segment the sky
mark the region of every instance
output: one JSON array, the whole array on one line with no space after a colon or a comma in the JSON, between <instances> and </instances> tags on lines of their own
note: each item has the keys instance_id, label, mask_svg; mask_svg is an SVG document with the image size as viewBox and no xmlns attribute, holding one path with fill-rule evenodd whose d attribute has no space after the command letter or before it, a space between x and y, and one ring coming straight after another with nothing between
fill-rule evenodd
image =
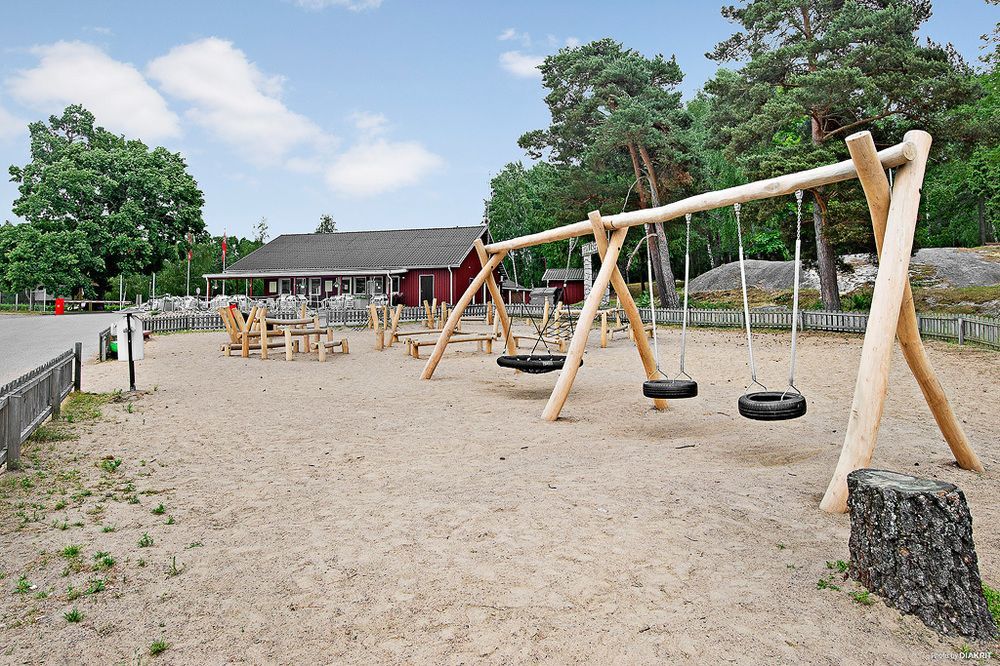
<instances>
[{"instance_id":1,"label":"sky","mask_svg":"<svg viewBox=\"0 0 1000 666\"><path fill-rule=\"evenodd\" d=\"M735 30L720 14L721 3L684 0L613 2L593 0L478 1L474 0L243 0L136 2L35 1L0 4L0 167L27 163L27 122L46 119L72 103L83 103L107 129L182 153L205 196L204 218L210 233L248 236L258 219L266 216L271 234L311 232L324 212L333 215L340 230L469 225L480 223L490 178L509 162L526 158L515 142L524 131L546 127L549 119L537 64L557 49L609 36L648 55L675 55L685 75L682 90L689 99L718 68L704 53ZM922 32L940 42L951 42L971 62L979 55L980 38L1000 17L1000 9L981 0L935 0L934 15ZM17 186L0 178L0 219L18 220L10 213Z\"/></svg>"}]
</instances>

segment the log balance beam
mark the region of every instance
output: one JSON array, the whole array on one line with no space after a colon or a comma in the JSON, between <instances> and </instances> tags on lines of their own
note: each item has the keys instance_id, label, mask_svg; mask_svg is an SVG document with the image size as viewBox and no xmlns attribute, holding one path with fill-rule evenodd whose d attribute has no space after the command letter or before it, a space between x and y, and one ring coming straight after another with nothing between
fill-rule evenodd
<instances>
[{"instance_id":1,"label":"log balance beam","mask_svg":"<svg viewBox=\"0 0 1000 666\"><path fill-rule=\"evenodd\" d=\"M564 366L542 415L549 420L557 419L572 387L603 292L611 283L625 310L648 378L656 370L638 311L617 268L617 258L629 227L667 222L684 216L753 201L777 197L853 179L860 180L869 206L880 258L855 391L840 459L820 506L827 512L846 512L847 474L871 462L887 393L888 375L894 341L898 338L905 358L959 467L982 472L982 464L970 445L929 362L919 336L908 278L908 271L923 178L932 138L924 131L907 132L902 142L876 153L870 134L864 131L846 139L852 159L825 166L689 197L663 206L603 216L597 210L589 214L588 220L477 247L483 267L455 306L420 377L430 380L465 308L484 283L489 285L502 322L505 339L511 340L502 300L494 290L493 272L509 251L561 240L594 234L603 263L581 312ZM890 168L898 168L891 191L883 171Z\"/></svg>"}]
</instances>

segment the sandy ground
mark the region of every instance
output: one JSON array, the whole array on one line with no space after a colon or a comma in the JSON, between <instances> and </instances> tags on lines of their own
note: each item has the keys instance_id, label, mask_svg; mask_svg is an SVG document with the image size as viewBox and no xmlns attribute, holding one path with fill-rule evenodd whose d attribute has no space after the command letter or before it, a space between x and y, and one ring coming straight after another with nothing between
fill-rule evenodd
<instances>
[{"instance_id":1,"label":"sandy ground","mask_svg":"<svg viewBox=\"0 0 1000 666\"><path fill-rule=\"evenodd\" d=\"M36 499L43 517L20 528L0 525L0 555L4 572L0 660L6 663L316 664L321 663L559 663L930 664L935 653L955 654L963 641L945 640L880 602L865 607L851 599L854 584L833 573L838 590L816 588L830 561L846 560L849 520L817 509L842 443L862 340L807 333L801 339L800 384L809 397L809 413L799 421L771 424L742 420L735 409L748 372L739 332L693 331L687 365L700 382L701 396L657 414L640 395L639 358L626 338L599 350L595 334L561 421L549 424L539 418L556 376L510 375L485 354L449 351L432 382L418 380L422 364L396 348L375 353L370 332L352 332L350 356L269 360L225 358L218 351L221 334L185 334L155 337L138 372L142 397L104 407L105 419L84 428L81 440L38 448L36 467L50 458L80 471L83 486L101 489L56 512L53 498ZM931 342L931 356L988 471L981 476L956 469L898 352L875 466L956 482L968 494L984 580L1000 585L998 394L1000 390L1000 354ZM114 555L105 591L68 601L67 585L85 586L95 572L68 572L58 551L69 544L81 544L85 563L99 550ZM787 367L787 336L762 333L754 340L765 383L780 384ZM85 390L110 391L128 384L124 363L86 366ZM10 593L22 574L49 598ZM661 353L672 367L678 332L662 333ZM112 475L94 465L107 454L124 462ZM149 643L162 638L171 646L158 657L148 657ZM85 615L72 625L62 614L75 606ZM56 518L81 525L57 530L49 523ZM154 541L144 549L136 545L144 533Z\"/></svg>"}]
</instances>

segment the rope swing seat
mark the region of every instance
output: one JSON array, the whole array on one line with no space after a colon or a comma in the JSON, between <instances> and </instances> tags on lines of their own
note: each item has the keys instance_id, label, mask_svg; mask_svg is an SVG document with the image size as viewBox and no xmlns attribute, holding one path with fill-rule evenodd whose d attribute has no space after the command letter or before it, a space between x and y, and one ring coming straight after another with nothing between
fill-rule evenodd
<instances>
[{"instance_id":1,"label":"rope swing seat","mask_svg":"<svg viewBox=\"0 0 1000 666\"><path fill-rule=\"evenodd\" d=\"M539 327L528 309L528 318L537 333L537 337L529 354L512 354L502 355L497 358L497 365L504 368L512 369L531 374L544 374L564 369L566 358L565 354L553 354L549 348L546 339L546 333L551 326L551 321L543 323L543 327ZM573 250L578 239L573 238L568 245L566 274L564 272L563 293L567 284L567 276ZM516 262L512 251L510 257L515 282L517 282ZM575 324L572 320L572 309L569 308L571 331L575 331ZM536 353L539 342L543 345L545 353ZM508 339L512 334L512 325L507 332ZM578 367L584 365L581 357Z\"/></svg>"},{"instance_id":2,"label":"rope swing seat","mask_svg":"<svg viewBox=\"0 0 1000 666\"><path fill-rule=\"evenodd\" d=\"M800 258L801 250L801 232L803 191L798 189L795 193L797 205L797 218L793 286L793 307L791 329L791 355L787 389L783 391L770 391L758 380L753 352L740 212L742 204L738 203L733 204L738 240L738 252L743 304L743 310L751 376L751 382L746 391L738 400L738 410L741 416L752 420L767 421L790 420L804 416L807 411L806 399L795 385L795 369L798 323ZM758 385L762 390L752 392L748 389Z\"/></svg>"},{"instance_id":3,"label":"rope swing seat","mask_svg":"<svg viewBox=\"0 0 1000 666\"><path fill-rule=\"evenodd\" d=\"M686 333L688 318L688 291L690 260L690 244L691 214L686 214L686 237L684 291L679 374L673 378L668 378L659 368L658 362L659 358L657 334L657 321L652 299L652 258L649 241L651 234L645 238L646 244L648 282L650 286L650 297L653 331L654 357L657 361L657 372L665 377L661 379L650 379L643 382L642 391L644 397L654 399L683 399L696 397L698 393L698 383L685 371Z\"/></svg>"}]
</instances>

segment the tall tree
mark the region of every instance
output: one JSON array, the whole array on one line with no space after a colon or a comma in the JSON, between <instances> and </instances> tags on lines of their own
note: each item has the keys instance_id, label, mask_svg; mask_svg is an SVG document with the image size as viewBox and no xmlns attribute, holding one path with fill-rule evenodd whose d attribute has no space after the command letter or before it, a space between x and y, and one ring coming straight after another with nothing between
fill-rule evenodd
<instances>
[{"instance_id":1,"label":"tall tree","mask_svg":"<svg viewBox=\"0 0 1000 666\"><path fill-rule=\"evenodd\" d=\"M321 214L320 220L314 233L334 233L336 230L336 223L331 214Z\"/></svg>"},{"instance_id":2,"label":"tall tree","mask_svg":"<svg viewBox=\"0 0 1000 666\"><path fill-rule=\"evenodd\" d=\"M602 170L618 164L622 156L626 156L634 178L634 187L641 207L655 206L689 181L686 164L687 152L680 140L681 132L687 121L677 89L683 75L674 58L667 59L660 55L649 58L610 39L603 39L574 48L566 48L547 58L540 67L544 85L549 91L546 100L552 119L549 129L527 132L518 143L535 159L547 153L556 164ZM659 261L654 261L661 304L673 307L679 303L670 263L669 248L662 224L648 230Z\"/></svg>"},{"instance_id":3,"label":"tall tree","mask_svg":"<svg viewBox=\"0 0 1000 666\"><path fill-rule=\"evenodd\" d=\"M266 217L261 217L257 223L253 226L254 238L253 236L255 242L262 244L266 242L269 236L269 229L268 222Z\"/></svg>"},{"instance_id":4,"label":"tall tree","mask_svg":"<svg viewBox=\"0 0 1000 666\"><path fill-rule=\"evenodd\" d=\"M739 158L752 175L771 175L827 163L845 157L842 139L853 132L870 128L881 143L898 139L902 132L915 125L932 128L945 110L973 95L966 66L950 47L918 43L916 31L930 16L930 0L750 0L739 6L724 7L721 13L740 28L707 55L718 62L746 62L737 73L722 70L705 88L719 100L715 122L719 141L733 158ZM840 309L836 261L831 225L838 206L847 198L842 187L812 189L816 255L824 307Z\"/></svg>"},{"instance_id":5,"label":"tall tree","mask_svg":"<svg viewBox=\"0 0 1000 666\"><path fill-rule=\"evenodd\" d=\"M96 125L93 114L77 104L45 122L30 123L30 160L24 167L10 166L11 180L18 184L19 195L12 210L41 235L31 241L52 245L72 239L84 241L70 243L80 274L60 288L100 294L106 292L110 279L124 273L148 274L161 268L165 260L176 256L177 247L187 233L201 234L205 226L202 217L203 196L181 156L158 147L151 150L139 140L127 140Z\"/></svg>"}]
</instances>

